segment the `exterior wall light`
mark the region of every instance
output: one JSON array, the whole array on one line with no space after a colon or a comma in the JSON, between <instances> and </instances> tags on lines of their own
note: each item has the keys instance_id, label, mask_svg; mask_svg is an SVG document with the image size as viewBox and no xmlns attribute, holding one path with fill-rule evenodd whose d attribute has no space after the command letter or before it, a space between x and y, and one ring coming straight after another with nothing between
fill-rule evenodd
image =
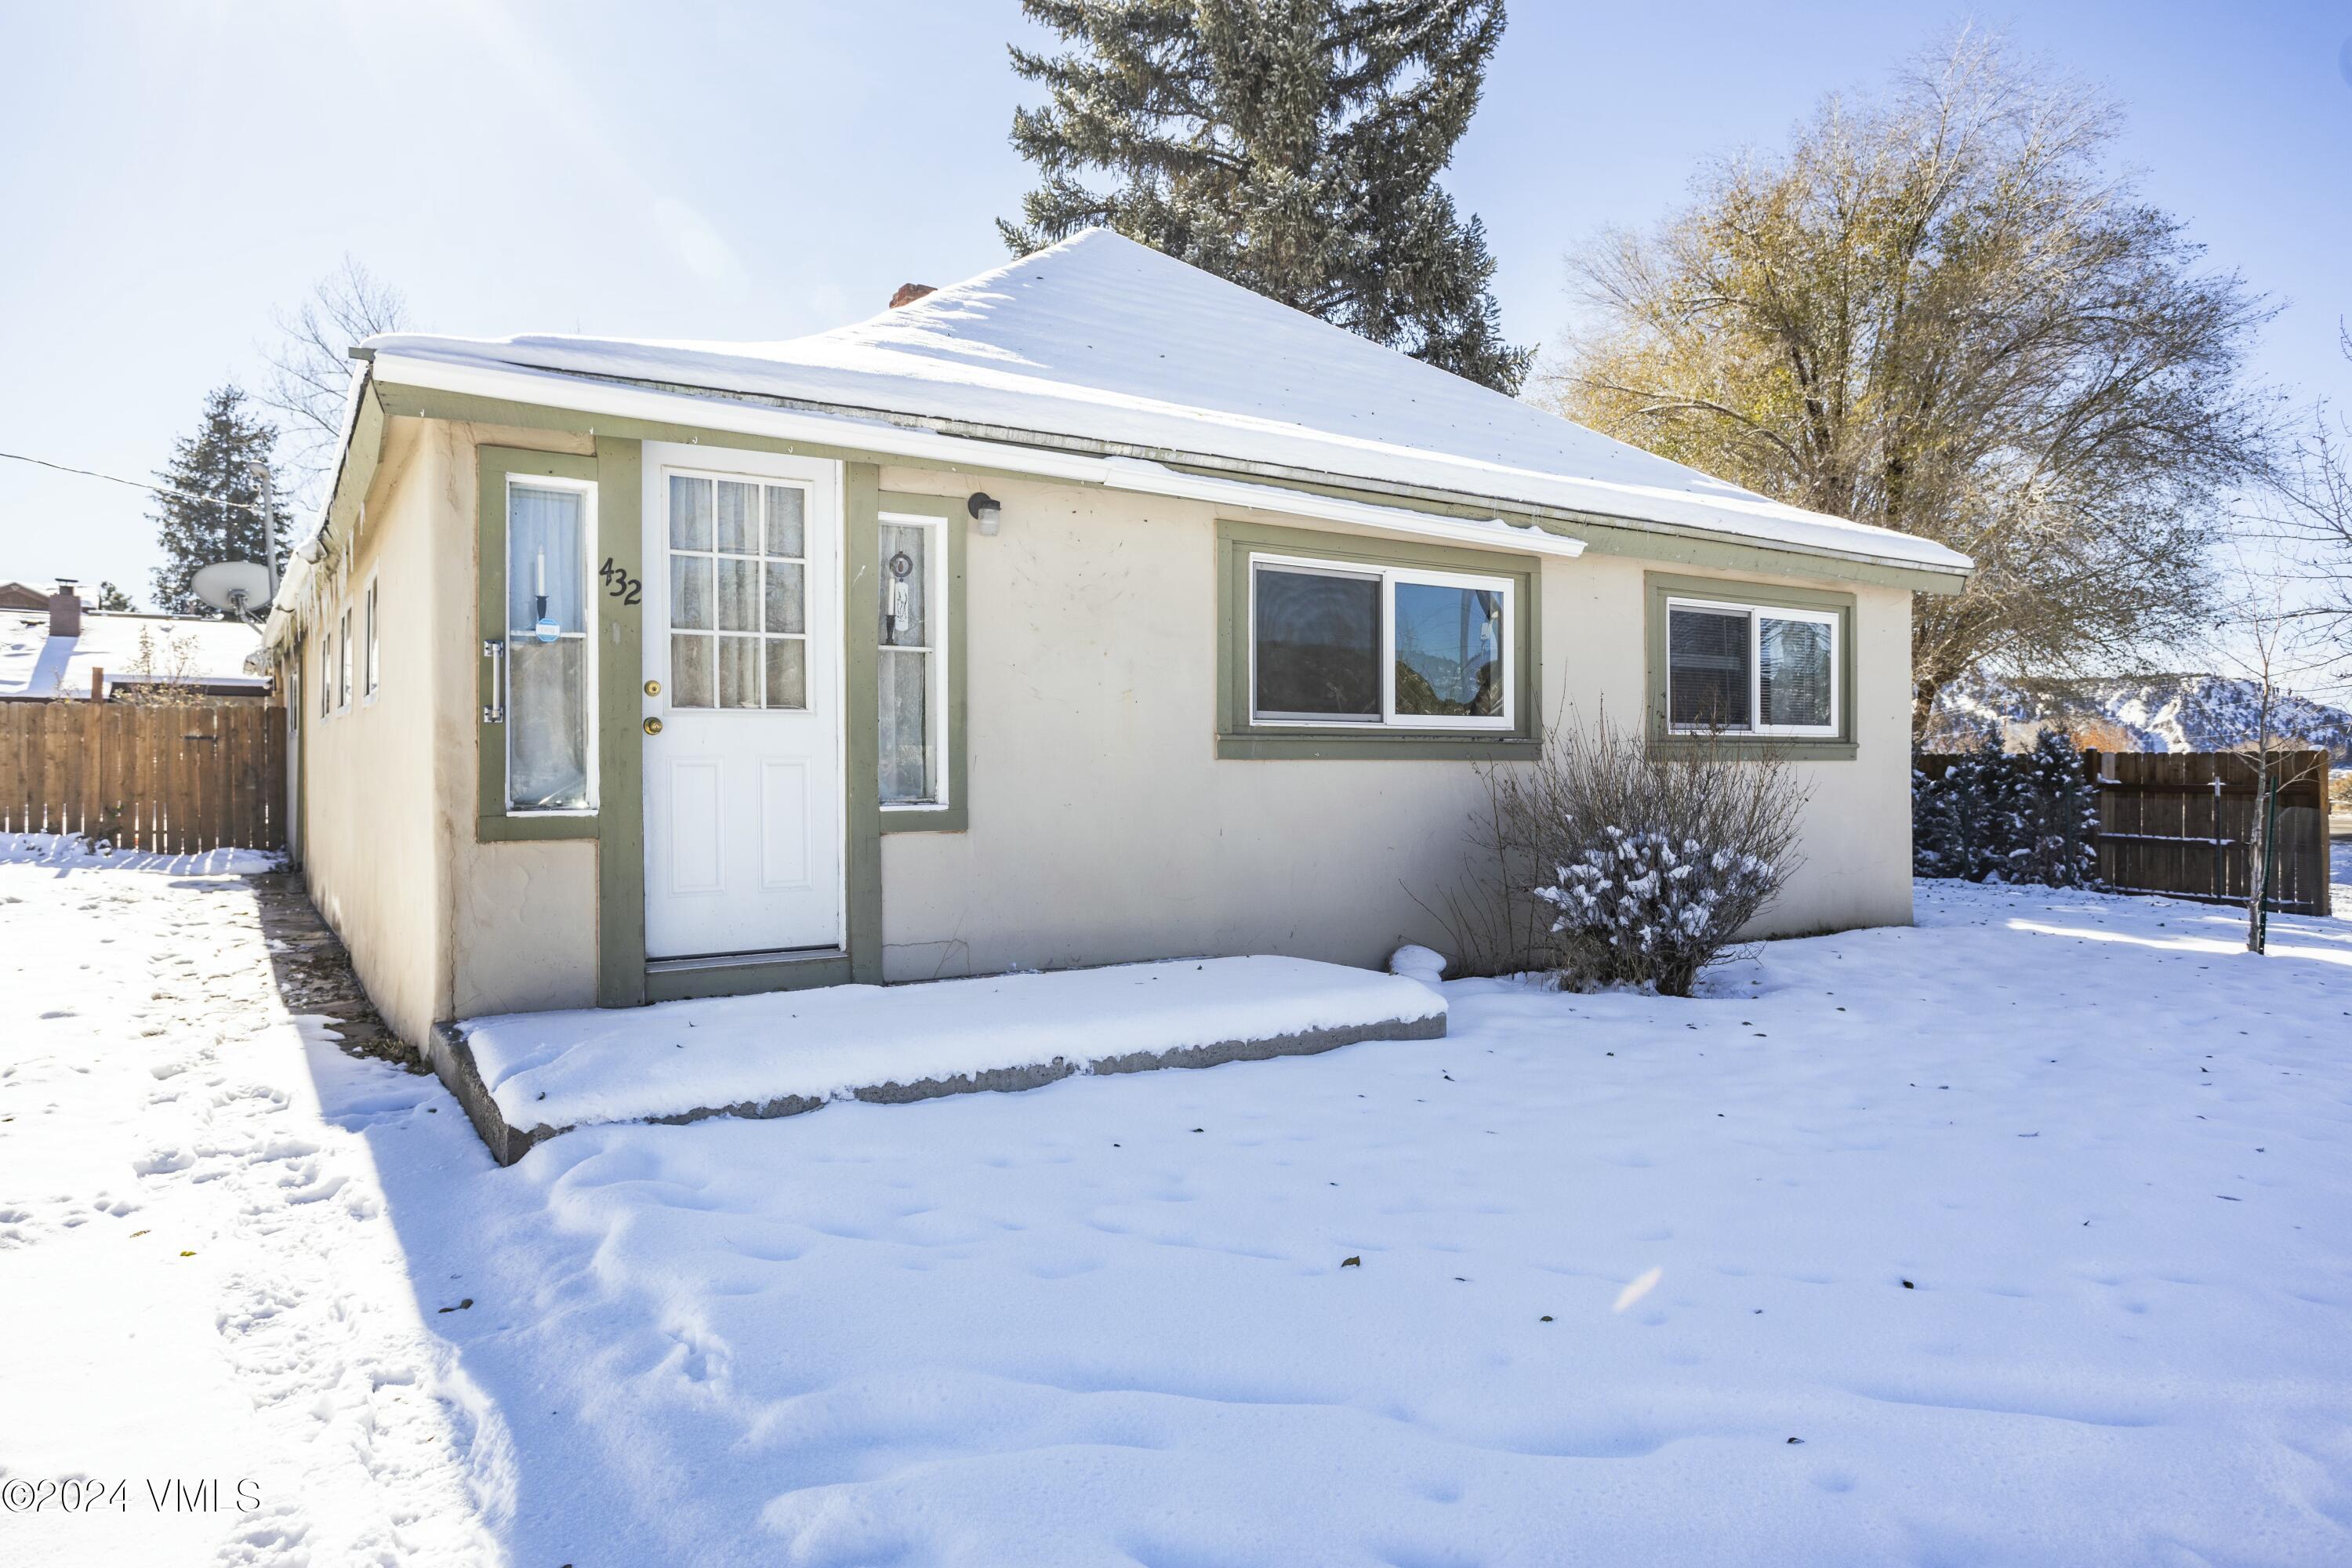
<instances>
[{"instance_id":1,"label":"exterior wall light","mask_svg":"<svg viewBox=\"0 0 2352 1568\"><path fill-rule=\"evenodd\" d=\"M967 506L968 513L977 521L979 532L983 536L992 537L998 534L1002 513L1001 504L984 492L975 492L968 498Z\"/></svg>"}]
</instances>

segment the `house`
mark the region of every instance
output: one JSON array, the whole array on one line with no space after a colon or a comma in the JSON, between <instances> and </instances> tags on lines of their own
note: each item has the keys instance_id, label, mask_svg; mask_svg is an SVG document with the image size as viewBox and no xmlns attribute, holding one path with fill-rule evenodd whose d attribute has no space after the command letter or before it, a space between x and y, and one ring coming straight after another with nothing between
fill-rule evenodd
<instances>
[{"instance_id":1,"label":"house","mask_svg":"<svg viewBox=\"0 0 2352 1568\"><path fill-rule=\"evenodd\" d=\"M76 583L66 579L35 608L0 607L0 700L120 699L138 689L171 688L175 696L198 696L215 700L266 700L270 681L257 657L261 644L254 627L239 621L96 611L79 598Z\"/></svg>"},{"instance_id":2,"label":"house","mask_svg":"<svg viewBox=\"0 0 2352 1568\"><path fill-rule=\"evenodd\" d=\"M1482 764L1527 759L1563 712L1643 714L1656 745L1689 744L1703 720L1795 755L1809 790L1803 866L1771 919L1780 931L1909 921L1908 674L1911 595L1958 592L1970 563L1935 543L1780 505L1435 370L1108 233L1097 230L841 329L791 342L741 344L388 335L361 346L332 499L278 595L266 632L294 710L295 850L382 1013L411 1042L452 1016L1195 954L1266 952L1376 965L1403 940L1442 941L1423 904L1459 876Z\"/></svg>"}]
</instances>

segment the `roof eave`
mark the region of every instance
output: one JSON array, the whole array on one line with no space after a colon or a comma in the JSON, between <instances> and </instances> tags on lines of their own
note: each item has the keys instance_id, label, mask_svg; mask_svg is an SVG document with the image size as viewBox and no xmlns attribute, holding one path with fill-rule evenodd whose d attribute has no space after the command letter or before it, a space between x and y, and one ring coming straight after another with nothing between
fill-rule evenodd
<instances>
[{"instance_id":1,"label":"roof eave","mask_svg":"<svg viewBox=\"0 0 2352 1568\"><path fill-rule=\"evenodd\" d=\"M1181 469L1203 469L1255 480L1412 500L1498 516L1514 514L1565 528L1602 524L1666 536L1703 540L1921 574L1938 584L1928 592L1959 594L1973 574L1974 563L1952 552L1947 562L1772 538L1730 529L1712 530L1633 512L1569 509L1449 487L1395 483L1338 472L913 413L691 384L509 365L491 365L383 350L374 355L372 374L379 387L400 385L499 397L542 406L685 422L674 405L638 410L623 405L631 395L767 417L741 424L746 434L790 434L773 427L779 419L823 422L801 435L833 445L863 447L890 456L969 462L1084 482L1104 482L1102 465L1128 458ZM703 413L705 427L730 427Z\"/></svg>"}]
</instances>

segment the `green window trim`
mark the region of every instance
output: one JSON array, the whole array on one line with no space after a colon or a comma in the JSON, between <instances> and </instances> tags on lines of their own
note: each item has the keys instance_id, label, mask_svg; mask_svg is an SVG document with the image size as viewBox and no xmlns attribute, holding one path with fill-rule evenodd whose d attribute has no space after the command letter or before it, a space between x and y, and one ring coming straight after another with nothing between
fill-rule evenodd
<instances>
[{"instance_id":1,"label":"green window trim","mask_svg":"<svg viewBox=\"0 0 2352 1568\"><path fill-rule=\"evenodd\" d=\"M600 468L597 458L483 446L478 448L478 547L477 665L478 841L599 838L603 815L613 805L604 798L606 719L597 696L615 651L603 645L608 632L602 594L589 595L595 607L587 640L593 649L588 703L599 721L590 746L592 809L562 812L510 813L507 808L506 716L496 724L480 716L501 700L497 662L479 651L485 643L507 638L507 571L508 494L509 479L553 478L597 489ZM599 494L591 563L614 553L610 520ZM633 523L638 509L625 509Z\"/></svg>"},{"instance_id":2,"label":"green window trim","mask_svg":"<svg viewBox=\"0 0 2352 1568\"><path fill-rule=\"evenodd\" d=\"M884 513L940 520L944 557L946 637L939 650L946 662L946 691L941 765L948 784L944 805L878 805L879 832L965 832L969 826L969 781L966 742L967 690L966 553L968 528L964 499L887 491L878 493L873 523L875 556L879 557L879 528ZM884 584L880 573L876 574L876 599L863 620L853 617L849 637L870 636Z\"/></svg>"},{"instance_id":3,"label":"green window trim","mask_svg":"<svg viewBox=\"0 0 2352 1568\"><path fill-rule=\"evenodd\" d=\"M1217 595L1216 754L1220 760L1367 760L1492 761L1523 759L1538 753L1541 743L1541 561L1523 554L1221 520L1215 535ZM1335 727L1255 722L1249 688L1251 556L1259 552L1347 565L1412 571L1417 569L1502 579L1511 583L1514 605L1510 654L1515 713L1508 731L1488 731L1393 726Z\"/></svg>"},{"instance_id":4,"label":"green window trim","mask_svg":"<svg viewBox=\"0 0 2352 1568\"><path fill-rule=\"evenodd\" d=\"M1857 755L1856 727L1855 595L1832 591L1767 584L1740 579L1691 576L1645 572L1645 647L1646 732L1651 747L1664 752L1714 750L1769 752L1797 761L1851 761ZM1724 732L1710 734L1672 731L1668 723L1668 604L1673 599L1693 598L1763 608L1796 609L1832 614L1837 617L1839 707L1837 734L1820 737Z\"/></svg>"}]
</instances>

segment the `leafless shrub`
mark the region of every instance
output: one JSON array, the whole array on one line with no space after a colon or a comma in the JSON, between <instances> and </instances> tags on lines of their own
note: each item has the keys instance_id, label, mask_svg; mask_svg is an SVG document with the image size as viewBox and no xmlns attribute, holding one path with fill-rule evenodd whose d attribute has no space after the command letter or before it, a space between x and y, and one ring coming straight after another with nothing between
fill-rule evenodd
<instances>
[{"instance_id":1,"label":"leafless shrub","mask_svg":"<svg viewBox=\"0 0 2352 1568\"><path fill-rule=\"evenodd\" d=\"M203 700L196 651L193 639L142 627L136 655L128 667L118 672L118 681L112 691L112 700L134 706L179 707L194 705Z\"/></svg>"},{"instance_id":2,"label":"leafless shrub","mask_svg":"<svg viewBox=\"0 0 2352 1568\"><path fill-rule=\"evenodd\" d=\"M1687 996L1696 979L1773 900L1800 862L1795 851L1806 793L1781 755L1703 741L1660 749L1601 713L1589 729L1572 720L1556 725L1538 760L1485 768L1488 801L1468 828L1476 853L1463 883L1431 906L1455 948L1454 973L1544 973L1572 989L1622 983Z\"/></svg>"}]
</instances>

